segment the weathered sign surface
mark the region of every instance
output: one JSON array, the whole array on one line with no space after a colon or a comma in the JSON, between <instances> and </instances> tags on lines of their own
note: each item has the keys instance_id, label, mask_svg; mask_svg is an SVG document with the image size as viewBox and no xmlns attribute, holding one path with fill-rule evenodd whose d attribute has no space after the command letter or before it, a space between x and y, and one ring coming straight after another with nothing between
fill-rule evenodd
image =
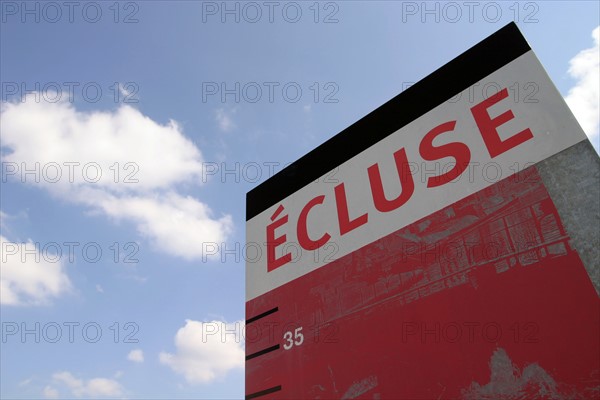
<instances>
[{"instance_id":1,"label":"weathered sign surface","mask_svg":"<svg viewBox=\"0 0 600 400\"><path fill-rule=\"evenodd\" d=\"M586 137L516 26L511 23L328 141L247 194L246 398L488 399L557 398L597 398L600 394L600 304L598 293L599 248L597 226L600 210L600 163Z\"/></svg>"}]
</instances>

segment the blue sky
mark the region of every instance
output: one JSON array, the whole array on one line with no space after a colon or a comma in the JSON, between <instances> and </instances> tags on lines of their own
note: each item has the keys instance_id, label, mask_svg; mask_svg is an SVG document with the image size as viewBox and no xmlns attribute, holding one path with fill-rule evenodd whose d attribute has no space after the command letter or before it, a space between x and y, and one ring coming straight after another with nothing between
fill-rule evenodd
<instances>
[{"instance_id":1,"label":"blue sky","mask_svg":"<svg viewBox=\"0 0 600 400\"><path fill-rule=\"evenodd\" d=\"M225 3L193 1L72 2L72 10L62 2L1 2L0 77L2 84L2 140L1 227L2 231L1 310L2 327L1 398L243 398L244 391L243 361L245 193L282 168L511 21L515 21L598 150L598 2L473 2L435 3L382 1L314 2L229 2ZM526 82L517 82L521 97L530 92Z\"/></svg>"}]
</instances>

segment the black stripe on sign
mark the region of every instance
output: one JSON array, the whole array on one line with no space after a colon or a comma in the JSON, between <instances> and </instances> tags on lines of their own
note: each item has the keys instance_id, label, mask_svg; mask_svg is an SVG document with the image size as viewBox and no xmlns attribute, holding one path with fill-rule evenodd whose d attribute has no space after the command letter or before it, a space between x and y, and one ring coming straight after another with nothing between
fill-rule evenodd
<instances>
[{"instance_id":1,"label":"black stripe on sign","mask_svg":"<svg viewBox=\"0 0 600 400\"><path fill-rule=\"evenodd\" d=\"M246 325L251 323L262 318L274 313L278 311L278 307L274 307L276 308L271 309L260 314L250 318L246 320Z\"/></svg>"},{"instance_id":2,"label":"black stripe on sign","mask_svg":"<svg viewBox=\"0 0 600 400\"><path fill-rule=\"evenodd\" d=\"M245 399L248 400L256 398L262 396L275 392L280 391L283 387L280 385L251 394L245 396Z\"/></svg>"},{"instance_id":3,"label":"black stripe on sign","mask_svg":"<svg viewBox=\"0 0 600 400\"><path fill-rule=\"evenodd\" d=\"M434 108L530 50L530 47L514 22L507 25L398 95L287 167L249 192L246 197L246 219L248 220L325 174Z\"/></svg>"},{"instance_id":4,"label":"black stripe on sign","mask_svg":"<svg viewBox=\"0 0 600 400\"><path fill-rule=\"evenodd\" d=\"M246 361L250 360L251 359L265 354L271 352L280 348L280 345L278 344L262 350L246 356Z\"/></svg>"}]
</instances>

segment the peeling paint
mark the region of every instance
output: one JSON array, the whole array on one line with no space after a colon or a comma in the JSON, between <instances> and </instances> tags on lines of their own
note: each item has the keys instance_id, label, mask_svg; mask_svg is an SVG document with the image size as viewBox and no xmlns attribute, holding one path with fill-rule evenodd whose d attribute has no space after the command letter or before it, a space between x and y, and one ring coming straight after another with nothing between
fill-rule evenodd
<instances>
[{"instance_id":1,"label":"peeling paint","mask_svg":"<svg viewBox=\"0 0 600 400\"><path fill-rule=\"evenodd\" d=\"M342 397L342 399L353 399L358 397L372 389L378 386L378 381L377 376L370 376L358 382L354 382Z\"/></svg>"},{"instance_id":2,"label":"peeling paint","mask_svg":"<svg viewBox=\"0 0 600 400\"><path fill-rule=\"evenodd\" d=\"M489 363L490 371L490 381L483 386L476 382L472 382L469 388L462 390L462 400L522 400L526 399L537 400L584 400L598 398L599 387L590 387L579 392L571 386L557 383L548 372L543 369L538 363L527 364L522 371L514 364L504 349L499 348L494 351Z\"/></svg>"},{"instance_id":3,"label":"peeling paint","mask_svg":"<svg viewBox=\"0 0 600 400\"><path fill-rule=\"evenodd\" d=\"M334 391L337 395L339 393L337 387L336 388L336 383L334 377L333 378L333 373L332 369L330 365L328 365L328 368Z\"/></svg>"}]
</instances>

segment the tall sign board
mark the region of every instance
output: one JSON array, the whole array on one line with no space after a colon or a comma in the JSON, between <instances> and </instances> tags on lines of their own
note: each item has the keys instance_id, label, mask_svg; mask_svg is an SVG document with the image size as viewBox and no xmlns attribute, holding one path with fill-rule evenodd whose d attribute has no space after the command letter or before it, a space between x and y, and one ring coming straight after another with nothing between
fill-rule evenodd
<instances>
[{"instance_id":1,"label":"tall sign board","mask_svg":"<svg viewBox=\"0 0 600 400\"><path fill-rule=\"evenodd\" d=\"M586 137L515 24L509 24L249 192L247 198L246 398L480 399L485 398L594 398L600 389L599 297L585 268L598 268L598 250L572 239L578 224L565 216L574 205L555 200L556 182L548 182L561 156L581 147L589 153ZM592 158L592 175L600 169L597 158ZM598 208L592 197L591 214Z\"/></svg>"}]
</instances>

